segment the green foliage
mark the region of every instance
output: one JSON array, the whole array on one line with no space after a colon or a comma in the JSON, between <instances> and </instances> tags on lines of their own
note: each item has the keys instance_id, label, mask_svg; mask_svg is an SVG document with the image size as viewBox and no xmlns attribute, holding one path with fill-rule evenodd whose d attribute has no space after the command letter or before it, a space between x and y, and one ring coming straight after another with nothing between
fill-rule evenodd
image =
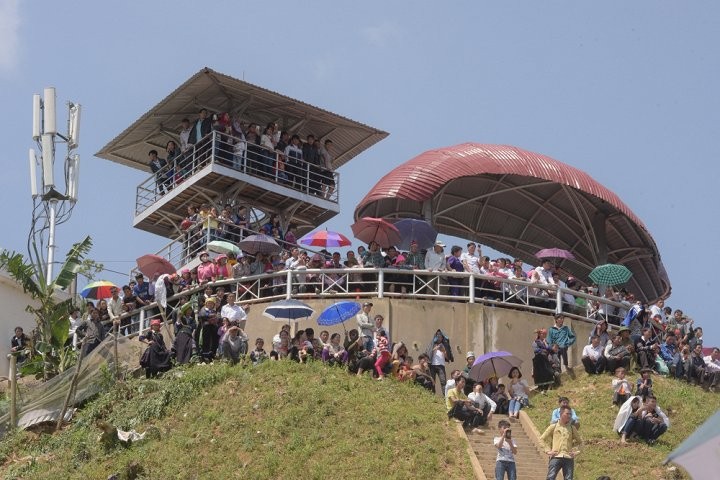
<instances>
[{"instance_id":1,"label":"green foliage","mask_svg":"<svg viewBox=\"0 0 720 480\"><path fill-rule=\"evenodd\" d=\"M618 408L612 405L611 375L588 375L576 368L576 379L564 378L563 386L545 395L535 395L532 400L534 408L526 410L541 434L548 425L551 412L557 405L558 396L567 396L580 417L581 427L580 432L584 441L584 445L576 462L576 472L580 472L583 478L596 478L601 475L607 475L614 479L643 477L661 479L689 478L662 465L665 458L673 450L701 424L717 410L720 405L717 394L709 393L697 387L674 379L653 375L653 390L658 399L658 404L670 417L671 427L653 447L641 442L632 442L625 445L620 444L619 437L612 429ZM634 384L637 374L628 374L627 379Z\"/></svg>"},{"instance_id":2,"label":"green foliage","mask_svg":"<svg viewBox=\"0 0 720 480\"><path fill-rule=\"evenodd\" d=\"M14 280L20 284L24 292L31 296L39 306L28 305L25 310L35 316L39 340L34 348L41 360L33 357L26 368L28 372L36 370L38 364L42 364L42 375L46 380L56 373L64 370L73 356L71 352L65 351L65 342L68 336L69 324L68 315L73 299L58 301L58 294L65 291L81 268L84 256L90 251L93 244L89 236L82 241L74 244L68 253L62 267L54 280L48 283L45 274L44 265L37 265L26 261L22 254L3 250L0 254L0 269L6 270ZM36 253L35 258L42 258Z\"/></svg>"},{"instance_id":3,"label":"green foliage","mask_svg":"<svg viewBox=\"0 0 720 480\"><path fill-rule=\"evenodd\" d=\"M23 478L105 478L114 473L127 479L134 471L145 478L326 478L339 471L349 478L471 478L467 446L457 434L454 423L448 423L441 399L411 385L392 381L378 382L366 377L351 376L341 369L327 367L319 362L304 365L284 361L265 363L257 367L233 366L223 363L175 369L158 380L132 379L119 383L86 405L72 425L59 434L31 439L26 432L14 432L0 447L1 474L8 475L22 471ZM147 439L125 448L108 448L96 440L106 424L123 429L150 432ZM10 460L14 456L32 455L35 460L33 466L20 466Z\"/></svg>"}]
</instances>

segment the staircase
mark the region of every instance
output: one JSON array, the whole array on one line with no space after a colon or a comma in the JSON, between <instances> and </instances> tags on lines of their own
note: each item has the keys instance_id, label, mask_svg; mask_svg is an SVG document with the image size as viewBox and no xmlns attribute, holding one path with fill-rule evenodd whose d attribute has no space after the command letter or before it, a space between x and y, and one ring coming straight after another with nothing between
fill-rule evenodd
<instances>
[{"instance_id":1,"label":"staircase","mask_svg":"<svg viewBox=\"0 0 720 480\"><path fill-rule=\"evenodd\" d=\"M539 445L538 434L534 426L525 413L520 411L520 421L511 420L512 436L519 450L515 457L517 473L517 478L523 480L545 480L547 476L547 470L548 460ZM508 419L507 415L500 415L494 414L491 421L492 425L482 427L485 433L467 433L470 446L478 460L487 480L493 480L495 476L496 450L492 442L498 432L497 427L498 422L503 419Z\"/></svg>"}]
</instances>

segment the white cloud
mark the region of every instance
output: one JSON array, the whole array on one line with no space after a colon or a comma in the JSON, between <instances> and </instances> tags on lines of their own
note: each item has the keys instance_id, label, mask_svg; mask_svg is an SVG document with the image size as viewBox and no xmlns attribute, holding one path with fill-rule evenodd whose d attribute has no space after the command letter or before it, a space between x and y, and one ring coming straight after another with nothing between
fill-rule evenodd
<instances>
[{"instance_id":1,"label":"white cloud","mask_svg":"<svg viewBox=\"0 0 720 480\"><path fill-rule=\"evenodd\" d=\"M17 62L17 53L19 46L19 41L18 32L20 23L19 8L18 9L19 0L0 0L0 70L7 71L13 70Z\"/></svg>"},{"instance_id":2,"label":"white cloud","mask_svg":"<svg viewBox=\"0 0 720 480\"><path fill-rule=\"evenodd\" d=\"M374 26L369 26L361 29L361 34L369 44L378 47L386 47L391 41L399 36L399 29L396 24L386 21L382 23Z\"/></svg>"}]
</instances>

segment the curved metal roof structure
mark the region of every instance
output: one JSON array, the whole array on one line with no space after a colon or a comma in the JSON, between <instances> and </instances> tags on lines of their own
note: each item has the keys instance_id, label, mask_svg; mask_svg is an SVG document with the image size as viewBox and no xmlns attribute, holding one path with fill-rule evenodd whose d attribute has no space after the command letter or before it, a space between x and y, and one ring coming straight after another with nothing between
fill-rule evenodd
<instances>
[{"instance_id":1,"label":"curved metal roof structure","mask_svg":"<svg viewBox=\"0 0 720 480\"><path fill-rule=\"evenodd\" d=\"M671 286L655 242L643 223L618 196L582 171L546 156L511 146L467 143L426 152L402 164L380 180L356 207L355 219L365 216L392 218L424 218L429 220L440 233L473 240L533 264L535 252L543 248L556 247L570 250L576 256L575 260L562 260L562 269L585 281L593 267L605 263L619 263L629 268L634 274L625 288L650 301L670 294Z\"/></svg>"}]
</instances>

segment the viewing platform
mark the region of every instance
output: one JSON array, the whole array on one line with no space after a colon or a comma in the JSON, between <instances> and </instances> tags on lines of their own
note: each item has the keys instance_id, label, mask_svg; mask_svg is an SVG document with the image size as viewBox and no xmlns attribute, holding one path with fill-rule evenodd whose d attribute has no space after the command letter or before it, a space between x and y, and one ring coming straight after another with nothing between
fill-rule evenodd
<instances>
[{"instance_id":1,"label":"viewing platform","mask_svg":"<svg viewBox=\"0 0 720 480\"><path fill-rule=\"evenodd\" d=\"M153 174L137 187L133 226L169 238L176 238L181 232L179 226L189 207L206 203L218 207L228 204L234 207L244 205L258 213L258 221L277 212L284 225L295 222L301 235L339 213L340 183L339 168L385 137L388 133L303 102L226 75L205 67L144 114L98 152L96 156ZM317 159L285 159L281 149L272 150L261 144L260 139L265 126L278 126L272 141L278 144L279 132L300 136L301 148L309 136L314 136L322 147L327 139L332 142L332 149L325 162L331 168L324 168ZM183 120L187 119L192 126L200 123L199 113L205 109L213 123L212 129L202 130L202 138L191 142L181 155L171 155L165 150L170 140L180 147ZM156 150L162 162L171 157L161 168L151 169L149 155L150 150ZM234 128L240 125L257 125L257 134L246 138ZM222 116L226 121L224 131L218 128L217 121Z\"/></svg>"},{"instance_id":2,"label":"viewing platform","mask_svg":"<svg viewBox=\"0 0 720 480\"><path fill-rule=\"evenodd\" d=\"M299 228L312 229L317 224L323 223L339 213L340 174L331 171L326 175L314 173L310 164L301 160L290 173L274 169L269 173L263 168L266 164L259 161L276 162L276 156L270 152L259 159L251 157L248 153L234 154L226 138L222 138L218 132L212 132L196 145L192 145L185 153L149 177L137 187L133 226L171 239L181 233L179 226L186 213L187 207L204 203L221 205L228 204L245 204L264 212L287 212ZM332 189L322 188L331 184Z\"/></svg>"}]
</instances>

